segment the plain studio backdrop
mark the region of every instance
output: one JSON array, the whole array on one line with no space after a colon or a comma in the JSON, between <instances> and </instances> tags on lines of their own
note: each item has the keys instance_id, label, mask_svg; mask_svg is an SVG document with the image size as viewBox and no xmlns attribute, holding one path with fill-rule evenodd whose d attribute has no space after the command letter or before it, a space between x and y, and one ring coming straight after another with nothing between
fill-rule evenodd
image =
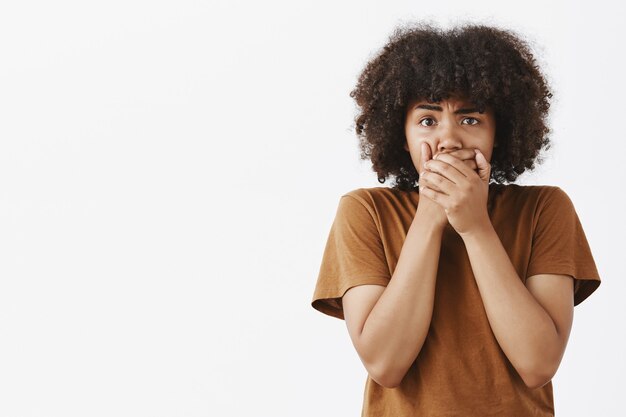
<instances>
[{"instance_id":1,"label":"plain studio backdrop","mask_svg":"<svg viewBox=\"0 0 626 417\"><path fill-rule=\"evenodd\" d=\"M2 2L0 11L0 417L61 416L359 416L366 373L350 341L344 322L315 312L310 303L325 243L341 195L352 188L380 186L370 164L359 160L353 121L356 108L349 95L364 64L382 47L396 25L422 18L447 28L458 22L488 23L514 30L530 41L554 91L550 120L553 145L536 171L519 178L519 184L556 184L569 194L579 214L603 282L598 291L577 308L565 357L553 381L556 416L624 416L625 350L624 191L626 141L624 123L624 6L616 2L482 1L465 2L125 1Z\"/></svg>"}]
</instances>

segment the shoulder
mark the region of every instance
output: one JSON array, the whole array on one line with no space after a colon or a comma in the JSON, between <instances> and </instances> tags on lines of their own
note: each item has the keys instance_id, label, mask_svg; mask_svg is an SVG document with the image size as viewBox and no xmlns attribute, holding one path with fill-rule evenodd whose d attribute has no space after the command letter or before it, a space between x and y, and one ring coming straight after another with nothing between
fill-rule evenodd
<instances>
[{"instance_id":1,"label":"shoulder","mask_svg":"<svg viewBox=\"0 0 626 417\"><path fill-rule=\"evenodd\" d=\"M569 197L565 190L558 186L554 185L530 185L508 184L504 186L504 194L507 194L509 198L516 200L535 203L535 205L541 205L554 200L562 201L565 200L569 200Z\"/></svg>"},{"instance_id":2,"label":"shoulder","mask_svg":"<svg viewBox=\"0 0 626 417\"><path fill-rule=\"evenodd\" d=\"M359 188L351 190L343 194L341 199L344 205L348 205L353 206L358 204L366 208L372 216L381 218L384 217L395 217L404 212L414 210L417 205L418 199L418 192L403 191L388 187L371 187L369 188Z\"/></svg>"},{"instance_id":3,"label":"shoulder","mask_svg":"<svg viewBox=\"0 0 626 417\"><path fill-rule=\"evenodd\" d=\"M504 185L500 184L491 184L494 185L498 185L505 188L509 192L517 194L523 194L527 196L531 194L536 195L543 195L548 194L558 189L560 190L560 187L553 185L524 185L512 183Z\"/></svg>"},{"instance_id":4,"label":"shoulder","mask_svg":"<svg viewBox=\"0 0 626 417\"><path fill-rule=\"evenodd\" d=\"M572 202L569 196L565 190L558 186L552 185L538 185L536 186L532 186L536 189L534 191L537 201L538 208L544 207L548 206L553 205L561 207L564 205L571 206Z\"/></svg>"},{"instance_id":5,"label":"shoulder","mask_svg":"<svg viewBox=\"0 0 626 417\"><path fill-rule=\"evenodd\" d=\"M343 196L350 196L359 199L371 199L376 198L381 195L396 191L388 187L370 187L368 188L358 188L350 190L343 194Z\"/></svg>"},{"instance_id":6,"label":"shoulder","mask_svg":"<svg viewBox=\"0 0 626 417\"><path fill-rule=\"evenodd\" d=\"M389 187L370 187L368 188L359 188L351 190L343 194L342 197L348 196L358 201L367 206L375 206L382 202L387 202L395 200L403 200L408 198L415 193L397 190Z\"/></svg>"},{"instance_id":7,"label":"shoulder","mask_svg":"<svg viewBox=\"0 0 626 417\"><path fill-rule=\"evenodd\" d=\"M575 215L576 210L572 201L566 191L561 187L554 185L527 185L525 186L519 186L514 190L516 195L512 200L515 206L521 212L525 212L534 219L533 223L541 222L564 221L569 220Z\"/></svg>"},{"instance_id":8,"label":"shoulder","mask_svg":"<svg viewBox=\"0 0 626 417\"><path fill-rule=\"evenodd\" d=\"M511 183L512 184L490 184L490 202L497 216L502 216L504 221L512 216L519 219L536 219L544 216L559 215L559 213L565 213L573 211L573 205L568 195L561 187L554 185L523 185Z\"/></svg>"}]
</instances>

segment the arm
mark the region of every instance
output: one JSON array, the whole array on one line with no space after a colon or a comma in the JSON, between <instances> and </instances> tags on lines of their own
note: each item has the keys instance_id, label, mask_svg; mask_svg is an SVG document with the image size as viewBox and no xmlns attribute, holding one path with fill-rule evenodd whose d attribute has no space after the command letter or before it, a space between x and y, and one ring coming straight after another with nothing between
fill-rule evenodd
<instances>
[{"instance_id":1,"label":"arm","mask_svg":"<svg viewBox=\"0 0 626 417\"><path fill-rule=\"evenodd\" d=\"M385 387L392 388L399 384L421 349L429 329L433 309L436 278L443 230L443 226L437 226L418 211L409 229L391 280L367 316L361 329L349 329L354 345L372 378ZM351 300L350 289L344 296L344 306L346 313L357 308L360 304L358 300ZM349 316L345 321L350 325Z\"/></svg>"},{"instance_id":2,"label":"arm","mask_svg":"<svg viewBox=\"0 0 626 417\"><path fill-rule=\"evenodd\" d=\"M533 388L541 387L550 380L555 373L562 358L571 326L573 311L573 280L565 275L544 275L536 281L534 276L528 278L526 286L520 279L491 223L485 223L482 227L462 235L476 280L492 330L500 346L528 387Z\"/></svg>"}]
</instances>

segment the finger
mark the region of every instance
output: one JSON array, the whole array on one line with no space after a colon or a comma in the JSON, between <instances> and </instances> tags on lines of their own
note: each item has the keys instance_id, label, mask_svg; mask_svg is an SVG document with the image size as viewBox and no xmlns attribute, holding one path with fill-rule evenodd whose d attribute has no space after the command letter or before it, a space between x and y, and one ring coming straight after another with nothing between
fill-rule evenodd
<instances>
[{"instance_id":1,"label":"finger","mask_svg":"<svg viewBox=\"0 0 626 417\"><path fill-rule=\"evenodd\" d=\"M451 191L451 187L452 183L448 180L435 172L426 169L420 176L420 185L422 184L427 186L433 189L442 194L449 195ZM472 170L478 174L479 174L478 169L475 158L462 161L464 163ZM475 155L477 154L473 150L468 150L471 152ZM427 177L426 173L429 173L428 178ZM468 151L466 148L465 151ZM467 155L467 152L464 153Z\"/></svg>"},{"instance_id":2,"label":"finger","mask_svg":"<svg viewBox=\"0 0 626 417\"><path fill-rule=\"evenodd\" d=\"M450 197L447 195L439 192L433 189L428 186L420 186L420 195L424 195L432 200L441 206L445 209L447 214L447 209Z\"/></svg>"},{"instance_id":3,"label":"finger","mask_svg":"<svg viewBox=\"0 0 626 417\"><path fill-rule=\"evenodd\" d=\"M475 171L479 170L478 169L478 166L475 159L469 159L463 161L469 168Z\"/></svg>"},{"instance_id":4,"label":"finger","mask_svg":"<svg viewBox=\"0 0 626 417\"><path fill-rule=\"evenodd\" d=\"M456 150L449 153L449 154L458 158L462 160L465 164L469 166L469 168L475 172L480 175L478 164L476 162L476 152L472 149L463 148L463 149Z\"/></svg>"},{"instance_id":5,"label":"finger","mask_svg":"<svg viewBox=\"0 0 626 417\"><path fill-rule=\"evenodd\" d=\"M484 156L479 150L475 150L476 154L476 160L478 167L478 173L481 180L488 182L489 180L491 170L491 166Z\"/></svg>"},{"instance_id":6,"label":"finger","mask_svg":"<svg viewBox=\"0 0 626 417\"><path fill-rule=\"evenodd\" d=\"M478 165L476 162L476 152L472 149L463 148L463 149L456 150L449 153L451 155L456 157L460 159L470 167L474 171L479 175L479 170Z\"/></svg>"},{"instance_id":7,"label":"finger","mask_svg":"<svg viewBox=\"0 0 626 417\"><path fill-rule=\"evenodd\" d=\"M453 192L452 188L454 185L454 183L445 177L433 171L425 170L420 179L420 184L423 184L443 194L449 195Z\"/></svg>"},{"instance_id":8,"label":"finger","mask_svg":"<svg viewBox=\"0 0 626 417\"><path fill-rule=\"evenodd\" d=\"M476 162L476 152L472 149L464 148L462 149L456 150L449 153L449 154L458 158L464 161L473 170L479 174L479 170L478 165Z\"/></svg>"},{"instance_id":9,"label":"finger","mask_svg":"<svg viewBox=\"0 0 626 417\"><path fill-rule=\"evenodd\" d=\"M475 155L476 155L474 150L470 148L462 148L448 153L448 154L456 157L462 160L464 160L475 159Z\"/></svg>"},{"instance_id":10,"label":"finger","mask_svg":"<svg viewBox=\"0 0 626 417\"><path fill-rule=\"evenodd\" d=\"M422 170L419 177L419 182L420 186L422 185L426 185L427 181L425 177L428 170L426 167L426 163L432 159L432 152L428 143L422 141L421 146L421 151L420 162ZM434 183L429 183L428 185L433 188L440 192L444 192Z\"/></svg>"},{"instance_id":11,"label":"finger","mask_svg":"<svg viewBox=\"0 0 626 417\"><path fill-rule=\"evenodd\" d=\"M477 174L470 169L467 165L457 158L448 154L440 154L428 164L428 170L434 170L457 184L472 176Z\"/></svg>"}]
</instances>

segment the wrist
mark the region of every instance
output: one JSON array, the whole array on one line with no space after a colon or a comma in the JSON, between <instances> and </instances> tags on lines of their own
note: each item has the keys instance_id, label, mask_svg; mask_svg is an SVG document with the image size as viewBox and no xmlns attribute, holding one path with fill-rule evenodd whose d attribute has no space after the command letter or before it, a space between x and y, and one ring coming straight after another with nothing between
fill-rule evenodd
<instances>
[{"instance_id":1,"label":"wrist","mask_svg":"<svg viewBox=\"0 0 626 417\"><path fill-rule=\"evenodd\" d=\"M419 223L422 228L429 232L442 234L446 227L448 223L447 217L443 222L439 221L435 221L425 212L418 209L412 221L412 225Z\"/></svg>"},{"instance_id":2,"label":"wrist","mask_svg":"<svg viewBox=\"0 0 626 417\"><path fill-rule=\"evenodd\" d=\"M459 234L464 241L476 240L480 240L486 237L492 233L495 233L495 230L489 218L487 220L476 224L473 228L465 232Z\"/></svg>"}]
</instances>

